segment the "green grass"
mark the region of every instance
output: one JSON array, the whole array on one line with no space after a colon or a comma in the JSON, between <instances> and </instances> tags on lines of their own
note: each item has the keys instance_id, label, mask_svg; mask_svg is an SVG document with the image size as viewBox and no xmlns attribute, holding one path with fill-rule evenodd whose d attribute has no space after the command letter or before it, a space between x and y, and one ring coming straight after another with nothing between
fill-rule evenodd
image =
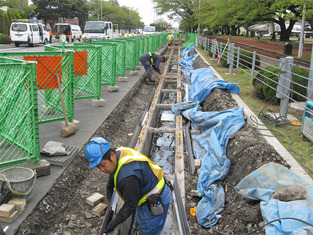
<instances>
[{"instance_id":1,"label":"green grass","mask_svg":"<svg viewBox=\"0 0 313 235\"><path fill-rule=\"evenodd\" d=\"M251 71L246 70L234 69L232 75L228 74L229 69L223 67L210 57L198 46L198 50L206 59L218 73L222 76L225 81L232 83L238 83L240 90L239 96L245 103L255 114L257 117L263 108L269 109L275 113L279 113L280 107L277 105L268 104L269 101L261 100L254 95L254 89L251 76ZM313 147L312 143L305 138L302 139L301 126L287 125L283 127L279 127L267 124L266 125L273 135L275 135L280 142L298 162L301 166L301 162L313 171ZM302 122L302 115L295 113L291 113L289 110L289 113L298 118L299 122ZM309 175L313 178L313 174L311 172L304 168Z\"/></svg>"}]
</instances>

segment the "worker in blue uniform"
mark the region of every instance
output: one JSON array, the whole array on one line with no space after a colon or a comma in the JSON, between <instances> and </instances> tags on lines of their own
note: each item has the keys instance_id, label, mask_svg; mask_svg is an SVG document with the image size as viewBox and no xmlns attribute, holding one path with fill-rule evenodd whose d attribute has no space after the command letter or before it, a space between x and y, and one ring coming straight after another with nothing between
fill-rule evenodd
<instances>
[{"instance_id":1,"label":"worker in blue uniform","mask_svg":"<svg viewBox=\"0 0 313 235\"><path fill-rule=\"evenodd\" d=\"M107 186L107 196L110 201L114 188L124 202L124 204L115 217L107 226L104 232L112 232L116 227L130 216L137 210L137 222L139 226L139 234L159 234L162 232L166 219L169 206L171 199L171 194L164 178L162 169L147 157L134 149L123 147L115 149L109 141L101 137L95 137L90 140L85 149L85 153L89 163L90 168L97 167L101 172L110 174Z\"/></svg>"},{"instance_id":2,"label":"worker in blue uniform","mask_svg":"<svg viewBox=\"0 0 313 235\"><path fill-rule=\"evenodd\" d=\"M166 62L167 58L164 54L162 57L159 53L155 52L147 52L149 53L145 53L140 56L140 61L143 65L145 69L146 75L146 82L152 82L151 77L152 77L153 69L161 75L162 74L159 67L160 66L160 62Z\"/></svg>"}]
</instances>

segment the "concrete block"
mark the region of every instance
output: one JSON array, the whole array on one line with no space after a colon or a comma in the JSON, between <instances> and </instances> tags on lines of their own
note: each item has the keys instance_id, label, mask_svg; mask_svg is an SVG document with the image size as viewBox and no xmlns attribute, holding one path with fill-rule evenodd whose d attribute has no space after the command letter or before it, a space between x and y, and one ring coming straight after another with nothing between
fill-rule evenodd
<instances>
[{"instance_id":1,"label":"concrete block","mask_svg":"<svg viewBox=\"0 0 313 235\"><path fill-rule=\"evenodd\" d=\"M103 99L98 99L100 100L96 99L92 99L91 101L91 105L94 107L103 107L105 104L105 100Z\"/></svg>"},{"instance_id":2,"label":"concrete block","mask_svg":"<svg viewBox=\"0 0 313 235\"><path fill-rule=\"evenodd\" d=\"M74 124L76 126L77 130L79 129L80 125L80 121L74 119L72 123L71 121L70 124ZM63 128L67 125L65 125L65 121L62 121L61 126L61 128Z\"/></svg>"},{"instance_id":3,"label":"concrete block","mask_svg":"<svg viewBox=\"0 0 313 235\"><path fill-rule=\"evenodd\" d=\"M2 204L0 207L0 217L4 217L9 218L16 210L15 205L6 204Z\"/></svg>"},{"instance_id":4,"label":"concrete block","mask_svg":"<svg viewBox=\"0 0 313 235\"><path fill-rule=\"evenodd\" d=\"M138 75L138 71L130 71L130 75L135 75L133 76Z\"/></svg>"},{"instance_id":5,"label":"concrete block","mask_svg":"<svg viewBox=\"0 0 313 235\"><path fill-rule=\"evenodd\" d=\"M19 214L23 211L24 211L26 204L26 199L20 198L12 198L7 204L11 205L15 205L16 209L19 213Z\"/></svg>"},{"instance_id":6,"label":"concrete block","mask_svg":"<svg viewBox=\"0 0 313 235\"><path fill-rule=\"evenodd\" d=\"M43 159L42 159L40 160L39 161L39 165L37 165L33 162L22 163L20 166L26 167L36 171L37 175L37 177L41 176L45 176L50 175L50 164L47 160Z\"/></svg>"},{"instance_id":7,"label":"concrete block","mask_svg":"<svg viewBox=\"0 0 313 235\"><path fill-rule=\"evenodd\" d=\"M92 214L93 214L100 217L103 215L104 215L105 211L108 206L109 205L102 203L100 203L92 209Z\"/></svg>"},{"instance_id":8,"label":"concrete block","mask_svg":"<svg viewBox=\"0 0 313 235\"><path fill-rule=\"evenodd\" d=\"M0 221L3 222L7 223L11 223L15 221L15 219L17 219L19 215L19 213L16 209L16 211L14 211L12 215L9 217L4 217L0 216Z\"/></svg>"},{"instance_id":9,"label":"concrete block","mask_svg":"<svg viewBox=\"0 0 313 235\"><path fill-rule=\"evenodd\" d=\"M198 170L201 166L201 159L195 159L194 162L196 170L197 168Z\"/></svg>"},{"instance_id":10,"label":"concrete block","mask_svg":"<svg viewBox=\"0 0 313 235\"><path fill-rule=\"evenodd\" d=\"M119 88L118 86L113 86L109 85L108 87L108 91L111 92L116 92L120 89Z\"/></svg>"},{"instance_id":11,"label":"concrete block","mask_svg":"<svg viewBox=\"0 0 313 235\"><path fill-rule=\"evenodd\" d=\"M141 66L136 66L135 70L136 69L137 70L141 70Z\"/></svg>"},{"instance_id":12,"label":"concrete block","mask_svg":"<svg viewBox=\"0 0 313 235\"><path fill-rule=\"evenodd\" d=\"M101 194L97 192L98 193L95 193L91 196L86 199L86 203L92 206L95 206L104 200L104 195Z\"/></svg>"},{"instance_id":13,"label":"concrete block","mask_svg":"<svg viewBox=\"0 0 313 235\"><path fill-rule=\"evenodd\" d=\"M128 82L128 77L124 77L118 76L120 77L117 77L118 82Z\"/></svg>"}]
</instances>

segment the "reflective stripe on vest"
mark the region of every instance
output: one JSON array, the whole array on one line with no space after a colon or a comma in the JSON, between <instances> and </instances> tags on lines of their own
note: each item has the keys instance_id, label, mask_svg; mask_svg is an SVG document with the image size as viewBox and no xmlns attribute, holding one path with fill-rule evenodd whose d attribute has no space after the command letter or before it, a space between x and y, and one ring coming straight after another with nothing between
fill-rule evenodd
<instances>
[{"instance_id":1,"label":"reflective stripe on vest","mask_svg":"<svg viewBox=\"0 0 313 235\"><path fill-rule=\"evenodd\" d=\"M116 191L122 200L124 201L124 199L121 194L117 189L117 177L120 170L123 165L134 161L138 161L147 162L155 176L157 177L158 181L157 185L149 192L146 194L139 200L138 205L139 206L145 202L146 202L148 196L152 195L153 194L160 193L165 185L165 182L162 169L147 157L144 155L130 148L122 147L115 150L117 151L121 151L121 154L119 158L118 165L116 171L114 175L114 183Z\"/></svg>"},{"instance_id":2,"label":"reflective stripe on vest","mask_svg":"<svg viewBox=\"0 0 313 235\"><path fill-rule=\"evenodd\" d=\"M153 56L152 58L152 53L150 51L149 53L151 61L151 64L154 65ZM157 52L153 52L156 54L161 55Z\"/></svg>"}]
</instances>

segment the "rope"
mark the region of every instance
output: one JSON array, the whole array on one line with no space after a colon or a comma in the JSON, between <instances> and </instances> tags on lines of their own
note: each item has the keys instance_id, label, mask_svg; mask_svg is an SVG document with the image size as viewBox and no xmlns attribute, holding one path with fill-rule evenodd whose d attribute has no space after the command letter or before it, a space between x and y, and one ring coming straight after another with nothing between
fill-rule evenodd
<instances>
[{"instance_id":1,"label":"rope","mask_svg":"<svg viewBox=\"0 0 313 235\"><path fill-rule=\"evenodd\" d=\"M32 191L36 180L37 174L35 170L34 171L34 176L33 183L31 187L27 192L23 193L15 191L11 188L11 185L9 181L4 174L0 174L1 178L2 176L6 182L7 185L9 189L12 193L13 194L22 196L26 196Z\"/></svg>"}]
</instances>

